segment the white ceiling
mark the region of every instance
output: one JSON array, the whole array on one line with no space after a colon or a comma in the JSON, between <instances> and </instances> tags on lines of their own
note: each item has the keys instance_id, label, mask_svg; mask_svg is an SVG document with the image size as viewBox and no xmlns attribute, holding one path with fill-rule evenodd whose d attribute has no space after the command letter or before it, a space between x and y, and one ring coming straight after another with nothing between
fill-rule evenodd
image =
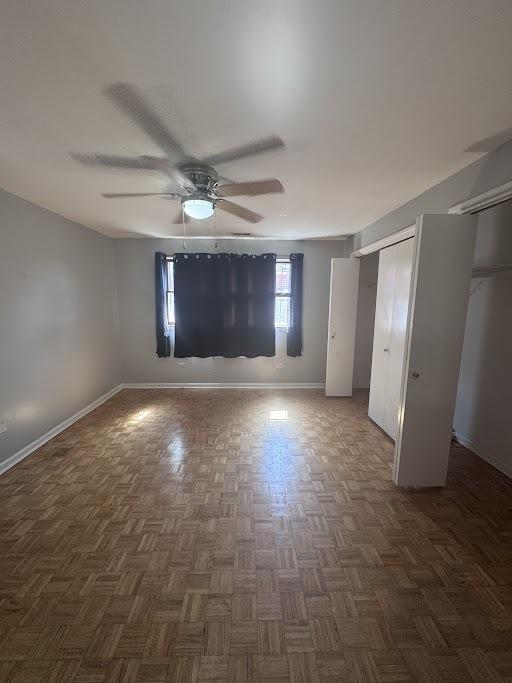
<instances>
[{"instance_id":1,"label":"white ceiling","mask_svg":"<svg viewBox=\"0 0 512 683\"><path fill-rule=\"evenodd\" d=\"M101 92L113 82L124 81L137 86L182 145L199 157L273 134L284 139L286 150L227 164L217 169L235 181L275 176L284 183L286 194L235 200L267 217L255 226L218 211L217 233L249 231L260 235L282 237L323 237L353 233L482 155L486 149L477 143L509 130L512 118L512 2L508 0L122 0L0 0L0 187L83 224L113 236L169 235L182 233L181 226L171 225L179 205L159 199L110 201L99 196L101 192L146 192L167 190L170 182L156 173L85 168L71 159L70 152L138 155L163 153ZM214 221L192 223L187 232L210 235Z\"/></svg>"}]
</instances>

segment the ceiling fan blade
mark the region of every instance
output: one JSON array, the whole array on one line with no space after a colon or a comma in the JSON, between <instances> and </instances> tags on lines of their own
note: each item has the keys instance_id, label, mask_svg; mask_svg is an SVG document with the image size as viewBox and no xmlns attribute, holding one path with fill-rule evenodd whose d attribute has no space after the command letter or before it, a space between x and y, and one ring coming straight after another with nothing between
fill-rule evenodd
<instances>
[{"instance_id":1,"label":"ceiling fan blade","mask_svg":"<svg viewBox=\"0 0 512 683\"><path fill-rule=\"evenodd\" d=\"M170 199L181 199L182 195L177 194L173 193L101 193L104 198L114 199L129 198L152 197L156 197Z\"/></svg>"},{"instance_id":2,"label":"ceiling fan blade","mask_svg":"<svg viewBox=\"0 0 512 683\"><path fill-rule=\"evenodd\" d=\"M142 170L161 170L158 164L159 160L155 157L142 156L138 157L130 157L113 155L97 154L91 154L71 153L71 157L76 161L84 165L91 166L102 166L112 168L120 168Z\"/></svg>"},{"instance_id":3,"label":"ceiling fan blade","mask_svg":"<svg viewBox=\"0 0 512 683\"><path fill-rule=\"evenodd\" d=\"M111 97L120 109L130 117L157 145L161 147L163 151L179 160L186 155L179 144L172 136L163 123L145 102L139 92L130 83L117 82L108 87L105 92Z\"/></svg>"},{"instance_id":4,"label":"ceiling fan blade","mask_svg":"<svg viewBox=\"0 0 512 683\"><path fill-rule=\"evenodd\" d=\"M274 193L280 193L284 191L282 184L276 179L269 179L256 181L226 184L216 188L222 197L239 196L260 195Z\"/></svg>"},{"instance_id":5,"label":"ceiling fan blade","mask_svg":"<svg viewBox=\"0 0 512 683\"><path fill-rule=\"evenodd\" d=\"M256 223L260 222L263 218L263 216L245 208L239 205L227 200L219 200L216 204L216 208L222 210L238 217L242 219L252 223Z\"/></svg>"},{"instance_id":6,"label":"ceiling fan blade","mask_svg":"<svg viewBox=\"0 0 512 683\"><path fill-rule=\"evenodd\" d=\"M129 157L114 155L71 153L71 157L76 161L84 165L88 166L136 170L154 171L159 172L171 179L179 186L196 189L191 180L186 177L171 165L168 159L164 158L147 155L143 155L136 157Z\"/></svg>"},{"instance_id":7,"label":"ceiling fan blade","mask_svg":"<svg viewBox=\"0 0 512 683\"><path fill-rule=\"evenodd\" d=\"M128 83L119 82L111 85L105 92L123 112L129 116L133 122L145 132L171 159L173 163L181 161L187 155L159 118L150 108L136 89ZM167 171L180 185L191 186L190 180L170 163Z\"/></svg>"},{"instance_id":8,"label":"ceiling fan blade","mask_svg":"<svg viewBox=\"0 0 512 683\"><path fill-rule=\"evenodd\" d=\"M203 159L203 162L212 166L248 157L275 150L284 148L284 143L278 136L270 136L258 141L216 154L210 155Z\"/></svg>"}]
</instances>

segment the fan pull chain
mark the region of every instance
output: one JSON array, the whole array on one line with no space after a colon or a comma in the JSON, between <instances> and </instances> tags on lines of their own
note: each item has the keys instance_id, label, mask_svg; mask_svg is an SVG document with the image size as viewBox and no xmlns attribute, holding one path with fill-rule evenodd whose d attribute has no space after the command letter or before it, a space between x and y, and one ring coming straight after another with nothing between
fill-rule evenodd
<instances>
[{"instance_id":1,"label":"fan pull chain","mask_svg":"<svg viewBox=\"0 0 512 683\"><path fill-rule=\"evenodd\" d=\"M181 206L182 214L183 234L183 248L186 252L187 247L186 244L186 235L185 218L185 214L183 204Z\"/></svg>"}]
</instances>

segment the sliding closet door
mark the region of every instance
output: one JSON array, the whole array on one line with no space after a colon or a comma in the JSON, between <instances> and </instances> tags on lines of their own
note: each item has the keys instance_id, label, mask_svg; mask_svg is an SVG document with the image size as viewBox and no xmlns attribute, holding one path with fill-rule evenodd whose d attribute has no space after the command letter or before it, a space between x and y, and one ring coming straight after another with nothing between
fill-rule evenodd
<instances>
[{"instance_id":1,"label":"sliding closet door","mask_svg":"<svg viewBox=\"0 0 512 683\"><path fill-rule=\"evenodd\" d=\"M391 329L393 313L393 303L396 267L396 254L393 246L379 251L379 264L374 334L368 416L383 429L385 429L385 412Z\"/></svg>"},{"instance_id":2,"label":"sliding closet door","mask_svg":"<svg viewBox=\"0 0 512 683\"><path fill-rule=\"evenodd\" d=\"M409 239L391 247L395 255L395 278L391 327L389 346L386 397L384 409L384 423L383 428L395 441L398 435L398 418L400 395L405 354L405 346L410 289L414 239Z\"/></svg>"},{"instance_id":3,"label":"sliding closet door","mask_svg":"<svg viewBox=\"0 0 512 683\"><path fill-rule=\"evenodd\" d=\"M394 480L397 485L417 487L445 486L458 379L468 301L473 265L477 217L470 215L421 215L417 223L412 273L411 298L406 339L406 364L404 371L399 411L399 430L395 453Z\"/></svg>"},{"instance_id":4,"label":"sliding closet door","mask_svg":"<svg viewBox=\"0 0 512 683\"><path fill-rule=\"evenodd\" d=\"M356 321L359 280L359 260L348 258L336 258L331 260L331 275L326 376L326 396L351 396L352 392Z\"/></svg>"}]
</instances>

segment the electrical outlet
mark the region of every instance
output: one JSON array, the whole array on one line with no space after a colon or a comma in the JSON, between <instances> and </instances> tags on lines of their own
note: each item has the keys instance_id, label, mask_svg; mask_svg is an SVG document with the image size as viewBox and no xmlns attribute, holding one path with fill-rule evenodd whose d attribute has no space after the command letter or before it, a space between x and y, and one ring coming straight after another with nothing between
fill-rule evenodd
<instances>
[{"instance_id":1,"label":"electrical outlet","mask_svg":"<svg viewBox=\"0 0 512 683\"><path fill-rule=\"evenodd\" d=\"M276 362L275 366L277 370L278 369L282 369L283 367L283 363L281 362Z\"/></svg>"},{"instance_id":2,"label":"electrical outlet","mask_svg":"<svg viewBox=\"0 0 512 683\"><path fill-rule=\"evenodd\" d=\"M5 433L7 431L8 427L7 423L1 423L0 426L0 434Z\"/></svg>"}]
</instances>

